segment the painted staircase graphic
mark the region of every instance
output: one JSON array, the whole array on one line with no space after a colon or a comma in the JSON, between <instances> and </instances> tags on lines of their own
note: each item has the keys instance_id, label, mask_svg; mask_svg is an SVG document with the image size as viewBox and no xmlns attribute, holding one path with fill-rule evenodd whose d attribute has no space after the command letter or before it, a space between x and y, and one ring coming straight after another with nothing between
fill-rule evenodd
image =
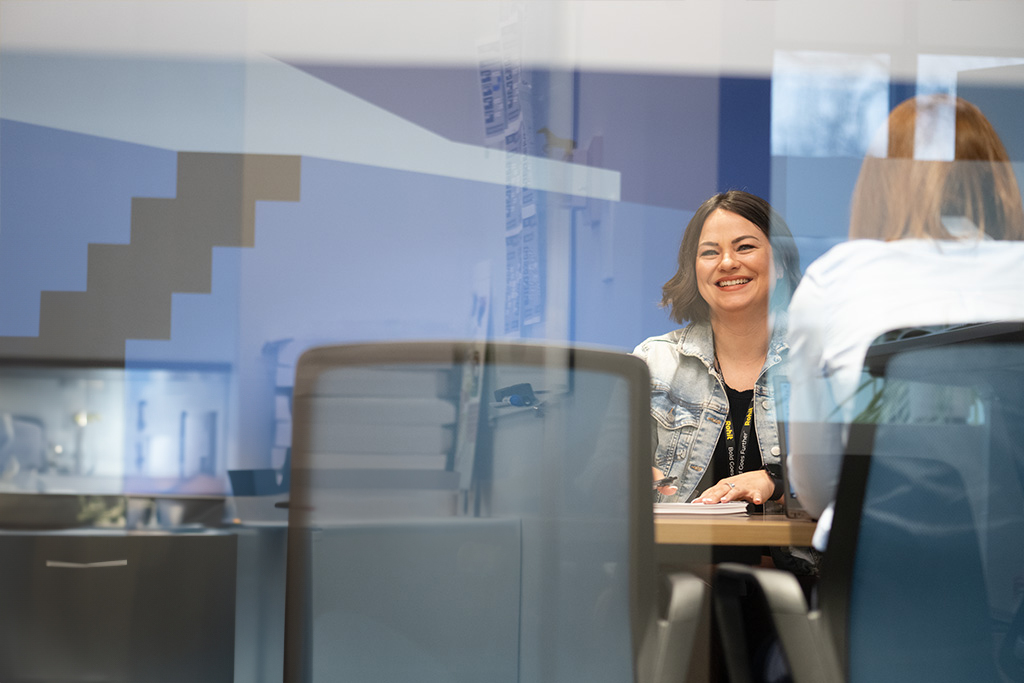
<instances>
[{"instance_id":1,"label":"painted staircase graphic","mask_svg":"<svg viewBox=\"0 0 1024 683\"><path fill-rule=\"evenodd\" d=\"M256 201L299 201L301 157L295 156L227 154L179 152L177 170L177 192L175 198L133 198L131 208L131 238L128 244L89 244L86 291L46 291L41 294L39 337L0 337L0 357L124 361L126 339L170 339L172 293L209 293L211 289L212 247L254 247Z\"/></svg>"}]
</instances>

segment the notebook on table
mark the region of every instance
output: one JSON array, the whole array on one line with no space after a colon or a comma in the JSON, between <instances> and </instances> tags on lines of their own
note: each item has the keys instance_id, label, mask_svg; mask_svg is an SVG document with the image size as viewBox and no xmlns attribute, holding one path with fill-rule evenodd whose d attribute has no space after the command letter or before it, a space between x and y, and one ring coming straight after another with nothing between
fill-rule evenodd
<instances>
[{"instance_id":1,"label":"notebook on table","mask_svg":"<svg viewBox=\"0 0 1024 683\"><path fill-rule=\"evenodd\" d=\"M654 511L656 515L748 515L755 506L745 501L733 501L714 504L707 504L696 502L654 503Z\"/></svg>"}]
</instances>

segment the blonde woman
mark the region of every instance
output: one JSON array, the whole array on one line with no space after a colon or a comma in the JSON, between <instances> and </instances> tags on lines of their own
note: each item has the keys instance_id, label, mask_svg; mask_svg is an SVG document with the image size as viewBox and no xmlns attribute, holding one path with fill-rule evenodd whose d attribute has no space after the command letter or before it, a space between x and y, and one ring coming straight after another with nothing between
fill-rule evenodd
<instances>
[{"instance_id":1,"label":"blonde woman","mask_svg":"<svg viewBox=\"0 0 1024 683\"><path fill-rule=\"evenodd\" d=\"M825 549L844 445L844 424L852 420L852 401L869 344L880 334L898 328L1024 318L1024 208L1008 155L993 127L977 107L960 98L936 95L907 100L894 109L888 120L886 148L865 158L852 198L850 241L836 246L809 266L791 304L789 320L792 437L788 469L804 508L820 519L814 547Z\"/></svg>"}]
</instances>

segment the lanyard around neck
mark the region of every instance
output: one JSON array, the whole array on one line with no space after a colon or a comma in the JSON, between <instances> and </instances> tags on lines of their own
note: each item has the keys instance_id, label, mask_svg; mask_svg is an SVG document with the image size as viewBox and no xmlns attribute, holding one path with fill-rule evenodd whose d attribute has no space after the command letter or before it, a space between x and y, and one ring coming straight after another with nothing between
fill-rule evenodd
<instances>
[{"instance_id":1,"label":"lanyard around neck","mask_svg":"<svg viewBox=\"0 0 1024 683\"><path fill-rule=\"evenodd\" d=\"M726 418L724 427L725 431L726 447L729 463L729 477L745 471L745 459L748 449L751 428L753 421L753 411L754 403L752 395L750 404L747 410L744 422L740 430L738 442L736 433L732 423L732 415L731 404Z\"/></svg>"}]
</instances>

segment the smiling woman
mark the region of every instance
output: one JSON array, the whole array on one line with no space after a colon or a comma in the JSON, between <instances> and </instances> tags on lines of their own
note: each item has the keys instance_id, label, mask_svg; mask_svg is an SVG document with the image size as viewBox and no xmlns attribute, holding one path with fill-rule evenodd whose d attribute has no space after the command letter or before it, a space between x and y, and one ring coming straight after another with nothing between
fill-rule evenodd
<instances>
[{"instance_id":1,"label":"smiling woman","mask_svg":"<svg viewBox=\"0 0 1024 683\"><path fill-rule=\"evenodd\" d=\"M772 249L767 236L750 221L735 213L719 208L709 215L701 231L695 268L698 292L709 307L712 317L723 323L727 318L745 326L767 315L769 298L775 281L781 274L772 273ZM742 381L744 385L753 383Z\"/></svg>"},{"instance_id":2,"label":"smiling woman","mask_svg":"<svg viewBox=\"0 0 1024 683\"><path fill-rule=\"evenodd\" d=\"M781 217L763 199L740 190L718 194L704 202L687 225L679 251L678 272L663 286L663 302L676 322L690 321L684 328L643 341L633 353L648 362L652 380L652 424L657 435L654 457L655 476L675 476L678 485L658 488L658 501L698 500L709 504L741 499L760 504L779 498L779 449L775 411L769 372L778 370L785 361L785 309L800 277L799 258L790 231Z\"/></svg>"}]
</instances>

